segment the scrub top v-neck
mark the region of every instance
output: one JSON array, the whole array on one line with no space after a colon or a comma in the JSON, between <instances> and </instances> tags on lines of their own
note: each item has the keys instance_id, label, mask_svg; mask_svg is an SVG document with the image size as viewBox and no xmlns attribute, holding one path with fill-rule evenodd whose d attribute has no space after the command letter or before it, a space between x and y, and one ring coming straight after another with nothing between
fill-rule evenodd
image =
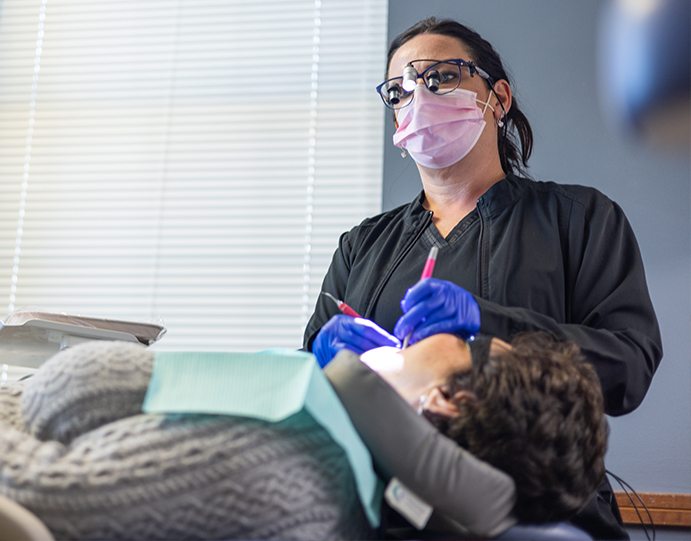
<instances>
[{"instance_id":1,"label":"scrub top v-neck","mask_svg":"<svg viewBox=\"0 0 691 541\"><path fill-rule=\"evenodd\" d=\"M402 315L400 304L408 289L418 282L430 250L434 245L439 249L433 275L433 277L452 281L465 288L472 293L475 293L477 279L477 251L480 228L478 211L474 208L444 238L431 220L424 231L384 285L373 311L372 320L391 333L396 322Z\"/></svg>"}]
</instances>

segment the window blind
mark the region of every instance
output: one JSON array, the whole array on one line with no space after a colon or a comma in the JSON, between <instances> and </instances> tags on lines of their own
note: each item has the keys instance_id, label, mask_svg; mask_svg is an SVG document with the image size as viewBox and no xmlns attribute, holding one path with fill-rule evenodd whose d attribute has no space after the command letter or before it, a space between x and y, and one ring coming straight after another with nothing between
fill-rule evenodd
<instances>
[{"instance_id":1,"label":"window blind","mask_svg":"<svg viewBox=\"0 0 691 541\"><path fill-rule=\"evenodd\" d=\"M386 0L278 0L257 2L221 0L4 0L0 6L0 288L7 310L36 309L155 322L169 329L157 349L254 350L266 347L300 347L303 332L340 233L380 209L384 112L373 89L385 70Z\"/></svg>"}]
</instances>

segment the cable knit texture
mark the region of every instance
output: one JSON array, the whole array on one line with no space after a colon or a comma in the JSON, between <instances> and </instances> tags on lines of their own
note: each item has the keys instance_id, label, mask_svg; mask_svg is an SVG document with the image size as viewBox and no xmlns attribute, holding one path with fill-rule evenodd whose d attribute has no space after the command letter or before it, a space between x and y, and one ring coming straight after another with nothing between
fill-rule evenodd
<instances>
[{"instance_id":1,"label":"cable knit texture","mask_svg":"<svg viewBox=\"0 0 691 541\"><path fill-rule=\"evenodd\" d=\"M367 537L371 534L359 503L352 474L343 451L307 413L300 413L278 424L229 416L141 414L141 407L152 369L153 353L135 344L93 341L59 353L44 364L30 380L0 390L0 492L35 513L59 540L136 539L268 539L299 540L352 539Z\"/></svg>"}]
</instances>

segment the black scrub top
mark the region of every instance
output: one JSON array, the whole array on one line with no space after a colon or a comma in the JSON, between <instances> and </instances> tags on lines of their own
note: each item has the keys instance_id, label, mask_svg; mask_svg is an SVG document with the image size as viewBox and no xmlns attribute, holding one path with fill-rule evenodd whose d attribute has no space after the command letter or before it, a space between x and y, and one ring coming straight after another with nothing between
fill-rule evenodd
<instances>
[{"instance_id":1,"label":"black scrub top","mask_svg":"<svg viewBox=\"0 0 691 541\"><path fill-rule=\"evenodd\" d=\"M461 220L445 238L441 234L434 224L430 222L418 240L403 259L395 274L395 278L387 281L374 308L372 319L382 328L392 333L396 323L402 315L401 302L409 288L414 286L419 280L431 248L435 246L439 249L432 277L450 281L463 287L471 293L476 294L477 254L480 227L478 211L475 209Z\"/></svg>"}]
</instances>

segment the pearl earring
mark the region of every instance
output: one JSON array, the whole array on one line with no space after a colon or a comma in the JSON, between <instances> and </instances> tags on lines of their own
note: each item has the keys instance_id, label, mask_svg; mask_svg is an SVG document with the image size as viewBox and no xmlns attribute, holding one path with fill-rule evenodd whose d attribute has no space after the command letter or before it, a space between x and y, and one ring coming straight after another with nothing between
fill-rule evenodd
<instances>
[{"instance_id":1,"label":"pearl earring","mask_svg":"<svg viewBox=\"0 0 691 541\"><path fill-rule=\"evenodd\" d=\"M407 158L408 155L405 149L402 149L400 154L403 159Z\"/></svg>"},{"instance_id":2,"label":"pearl earring","mask_svg":"<svg viewBox=\"0 0 691 541\"><path fill-rule=\"evenodd\" d=\"M497 120L497 126L501 128L502 126L503 128L504 124L503 117L501 117L501 118Z\"/></svg>"}]
</instances>

